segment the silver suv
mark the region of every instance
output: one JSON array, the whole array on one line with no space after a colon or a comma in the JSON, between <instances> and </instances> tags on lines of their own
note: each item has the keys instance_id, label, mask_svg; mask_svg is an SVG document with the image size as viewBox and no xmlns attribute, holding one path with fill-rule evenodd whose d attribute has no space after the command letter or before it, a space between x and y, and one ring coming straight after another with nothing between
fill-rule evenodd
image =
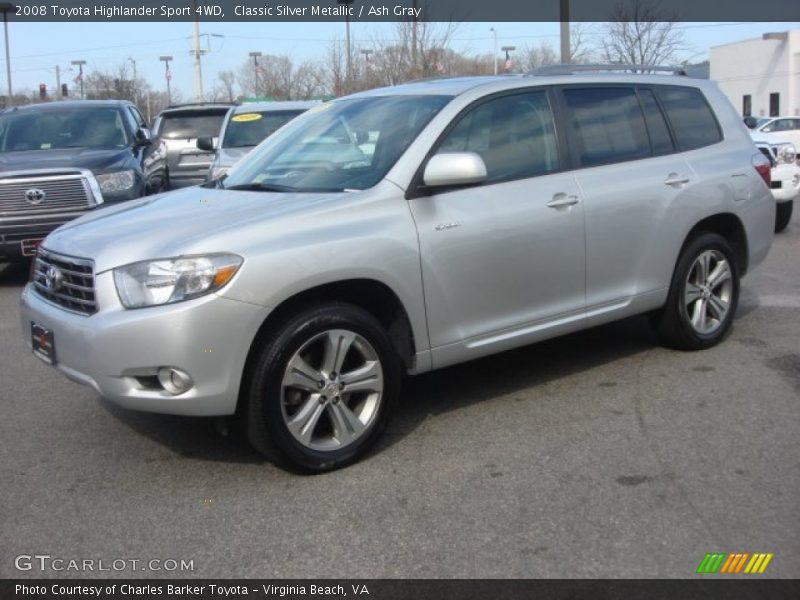
<instances>
[{"instance_id":1,"label":"silver suv","mask_svg":"<svg viewBox=\"0 0 800 600\"><path fill-rule=\"evenodd\" d=\"M22 298L21 323L34 354L113 402L132 409L186 415L238 415L253 446L294 468L317 472L343 466L363 454L380 435L399 396L403 374L417 374L640 313L649 313L660 338L671 347L697 351L717 344L730 330L739 297L740 277L765 259L773 238L776 205L768 187L770 162L757 151L737 113L713 83L675 75L551 74L527 76L438 79L360 93L310 109L257 147L218 182L105 209L64 226L44 240Z\"/></svg>"}]
</instances>

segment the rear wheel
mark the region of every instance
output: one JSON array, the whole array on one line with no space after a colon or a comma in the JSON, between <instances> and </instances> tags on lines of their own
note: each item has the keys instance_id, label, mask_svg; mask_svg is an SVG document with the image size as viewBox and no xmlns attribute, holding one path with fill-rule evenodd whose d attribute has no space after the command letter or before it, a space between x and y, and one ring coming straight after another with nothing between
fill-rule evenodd
<instances>
[{"instance_id":1,"label":"rear wheel","mask_svg":"<svg viewBox=\"0 0 800 600\"><path fill-rule=\"evenodd\" d=\"M776 206L776 214L775 231L776 233L781 232L786 229L790 222L793 210L793 200L791 201L778 203Z\"/></svg>"},{"instance_id":2,"label":"rear wheel","mask_svg":"<svg viewBox=\"0 0 800 600\"><path fill-rule=\"evenodd\" d=\"M729 332L738 303L739 291L739 271L734 254L725 238L715 233L703 232L694 237L685 247L678 260L671 284L667 303L653 318L654 327L664 345L687 350L697 350L711 347L723 339Z\"/></svg>"},{"instance_id":3,"label":"rear wheel","mask_svg":"<svg viewBox=\"0 0 800 600\"><path fill-rule=\"evenodd\" d=\"M247 428L249 440L258 450L283 464L311 472L321 472L345 466L364 454L384 429L399 395L401 376L400 362L388 337L379 323L368 313L352 305L336 303L302 311L283 325L262 347L254 365L247 392Z\"/></svg>"}]
</instances>

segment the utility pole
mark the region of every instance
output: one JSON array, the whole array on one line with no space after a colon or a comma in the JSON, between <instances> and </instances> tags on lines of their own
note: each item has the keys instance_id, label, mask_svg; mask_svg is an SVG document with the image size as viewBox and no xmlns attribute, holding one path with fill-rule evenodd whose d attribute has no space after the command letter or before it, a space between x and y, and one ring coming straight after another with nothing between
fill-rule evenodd
<instances>
[{"instance_id":1,"label":"utility pole","mask_svg":"<svg viewBox=\"0 0 800 600\"><path fill-rule=\"evenodd\" d=\"M560 49L561 57L560 62L563 64L568 64L572 62L571 52L569 12L569 0L560 0Z\"/></svg>"},{"instance_id":2,"label":"utility pole","mask_svg":"<svg viewBox=\"0 0 800 600\"><path fill-rule=\"evenodd\" d=\"M85 99L84 87L83 70L83 66L87 62L84 60L74 60L70 62L73 65L77 65L79 68L79 73L78 77L80 85L80 96L82 100Z\"/></svg>"},{"instance_id":3,"label":"utility pole","mask_svg":"<svg viewBox=\"0 0 800 600\"><path fill-rule=\"evenodd\" d=\"M493 48L493 54L494 58L493 65L493 71L494 75L498 75L498 57L497 36L497 32L493 26L490 30L492 32L494 41Z\"/></svg>"},{"instance_id":4,"label":"utility pole","mask_svg":"<svg viewBox=\"0 0 800 600\"><path fill-rule=\"evenodd\" d=\"M168 106L171 105L171 86L170 88L171 73L169 67L169 61L173 60L173 56L160 56L159 60L165 62L165 76L167 88L167 94Z\"/></svg>"},{"instance_id":5,"label":"utility pole","mask_svg":"<svg viewBox=\"0 0 800 600\"><path fill-rule=\"evenodd\" d=\"M259 97L259 72L260 68L259 65L258 60L263 54L259 51L254 51L249 53L249 56L253 58L254 72L254 95L257 101Z\"/></svg>"},{"instance_id":6,"label":"utility pole","mask_svg":"<svg viewBox=\"0 0 800 600\"><path fill-rule=\"evenodd\" d=\"M55 97L56 101L61 100L62 98L61 85L60 70L60 66L56 64L55 68L56 78L56 86Z\"/></svg>"},{"instance_id":7,"label":"utility pole","mask_svg":"<svg viewBox=\"0 0 800 600\"><path fill-rule=\"evenodd\" d=\"M353 4L354 0L337 0L337 3L345 7L346 11L345 19L346 23L346 82L345 91L346 93L350 91L350 86L352 78L352 67L351 46L350 29L349 8L351 4Z\"/></svg>"},{"instance_id":8,"label":"utility pole","mask_svg":"<svg viewBox=\"0 0 800 600\"><path fill-rule=\"evenodd\" d=\"M133 83L132 90L134 98L134 102L138 107L138 98L137 75L137 67L136 62L131 56L127 59L132 63L133 67Z\"/></svg>"},{"instance_id":9,"label":"utility pole","mask_svg":"<svg viewBox=\"0 0 800 600\"><path fill-rule=\"evenodd\" d=\"M13 106L12 80L11 75L11 68L9 44L9 34L7 14L9 10L16 10L16 6L8 2L2 2L0 5L0 9L3 13L5 42L6 66L8 96L7 107Z\"/></svg>"},{"instance_id":10,"label":"utility pole","mask_svg":"<svg viewBox=\"0 0 800 600\"><path fill-rule=\"evenodd\" d=\"M417 0L413 0L412 5L414 17L413 15L412 20L412 73L416 76L417 62L417 20L416 16L417 12Z\"/></svg>"},{"instance_id":11,"label":"utility pole","mask_svg":"<svg viewBox=\"0 0 800 600\"><path fill-rule=\"evenodd\" d=\"M197 12L197 0L192 0L193 11L194 15L193 26L193 49L192 53L194 57L195 85L195 94L197 102L203 102L204 94L203 90L202 71L201 58L202 52L200 48L199 33L199 20Z\"/></svg>"}]
</instances>

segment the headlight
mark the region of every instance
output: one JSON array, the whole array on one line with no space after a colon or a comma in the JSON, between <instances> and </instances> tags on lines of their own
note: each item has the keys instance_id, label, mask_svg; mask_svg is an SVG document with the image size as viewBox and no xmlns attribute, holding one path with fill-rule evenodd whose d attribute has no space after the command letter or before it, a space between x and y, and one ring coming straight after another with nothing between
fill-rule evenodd
<instances>
[{"instance_id":1,"label":"headlight","mask_svg":"<svg viewBox=\"0 0 800 600\"><path fill-rule=\"evenodd\" d=\"M782 144L776 148L776 160L778 164L794 164L796 160L796 147L792 144Z\"/></svg>"},{"instance_id":2,"label":"headlight","mask_svg":"<svg viewBox=\"0 0 800 600\"><path fill-rule=\"evenodd\" d=\"M216 254L200 256L180 257L135 263L114 269L113 273L116 288L124 308L136 308L174 303L198 297L220 289L230 281L243 262L242 258L233 254Z\"/></svg>"},{"instance_id":3,"label":"headlight","mask_svg":"<svg viewBox=\"0 0 800 600\"><path fill-rule=\"evenodd\" d=\"M133 170L122 171L98 175L95 177L103 193L111 193L123 191L130 189L135 184L135 174Z\"/></svg>"}]
</instances>

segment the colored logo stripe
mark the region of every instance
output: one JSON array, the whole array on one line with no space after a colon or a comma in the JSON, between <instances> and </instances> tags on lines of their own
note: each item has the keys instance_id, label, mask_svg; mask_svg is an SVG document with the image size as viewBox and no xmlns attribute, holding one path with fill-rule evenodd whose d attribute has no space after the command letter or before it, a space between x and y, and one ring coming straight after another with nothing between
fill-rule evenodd
<instances>
[{"instance_id":1,"label":"colored logo stripe","mask_svg":"<svg viewBox=\"0 0 800 600\"><path fill-rule=\"evenodd\" d=\"M725 574L737 574L741 572L744 567L744 574L760 574L764 572L767 566L773 557L773 553L756 553L752 554L746 553L707 553L698 567L696 572L702 574L712 574L716 573Z\"/></svg>"}]
</instances>

